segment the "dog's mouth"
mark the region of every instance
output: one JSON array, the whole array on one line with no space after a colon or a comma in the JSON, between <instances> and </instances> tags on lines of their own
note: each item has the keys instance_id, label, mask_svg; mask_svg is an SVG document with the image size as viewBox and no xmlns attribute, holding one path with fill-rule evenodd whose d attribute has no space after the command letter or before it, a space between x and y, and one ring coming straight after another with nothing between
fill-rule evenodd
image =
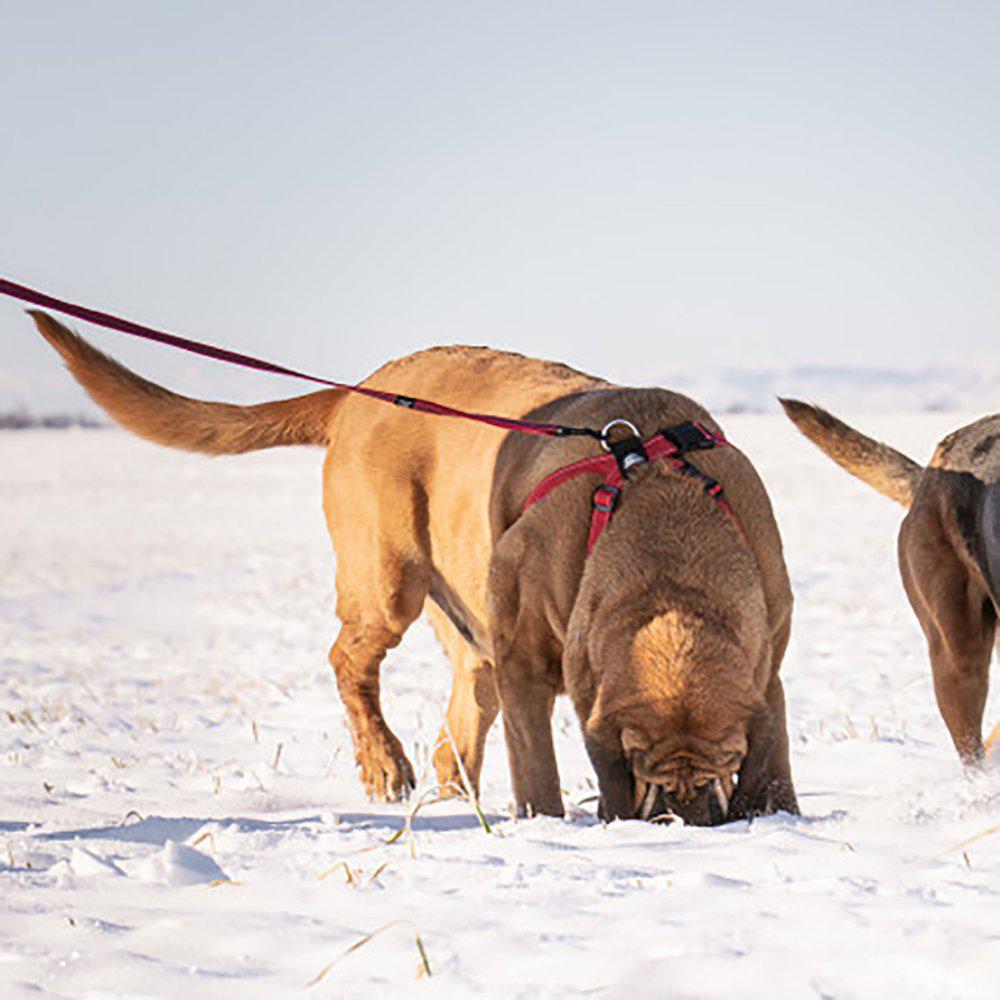
<instances>
[{"instance_id":1,"label":"dog's mouth","mask_svg":"<svg viewBox=\"0 0 1000 1000\"><path fill-rule=\"evenodd\" d=\"M735 785L735 776L713 777L705 782L681 788L673 781L659 782L649 781L634 774L634 801L635 815L642 820L659 823L669 823L680 817L686 825L707 826L718 825L726 821L730 802Z\"/></svg>"}]
</instances>

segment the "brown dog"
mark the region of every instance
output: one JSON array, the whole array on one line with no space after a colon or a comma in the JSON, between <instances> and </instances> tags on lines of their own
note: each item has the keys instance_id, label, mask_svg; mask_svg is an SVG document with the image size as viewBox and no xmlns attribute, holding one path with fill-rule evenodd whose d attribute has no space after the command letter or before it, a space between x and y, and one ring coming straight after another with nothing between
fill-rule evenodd
<instances>
[{"instance_id":1,"label":"brown dog","mask_svg":"<svg viewBox=\"0 0 1000 1000\"><path fill-rule=\"evenodd\" d=\"M1000 602L1000 414L988 416L947 436L939 445L926 469L888 446L864 436L820 408L793 400L781 400L784 410L800 431L846 470L908 509L899 533L899 562L905 589L927 639L938 705L962 761L973 764L983 758L982 722Z\"/></svg>"},{"instance_id":2,"label":"brown dog","mask_svg":"<svg viewBox=\"0 0 1000 1000\"><path fill-rule=\"evenodd\" d=\"M337 612L343 627L329 655L349 719L361 779L373 798L398 799L413 785L413 773L402 747L382 718L379 695L379 664L425 607L454 664L454 685L435 764L441 785L460 783L456 748L470 780L477 783L486 734L502 704L517 804L521 813L563 813L549 724L552 705L566 678L600 780L603 816L648 815L669 808L698 823L724 819L734 773L740 775L728 815L794 807L779 669L790 627L791 595L774 518L763 486L747 459L729 446L699 457L699 465L724 484L746 540L695 484L663 467L643 468L628 482L628 496L588 560L589 486L574 481L520 517L521 505L537 479L596 447L579 439L541 441L477 424L404 411L333 389L293 399L245 407L186 399L140 378L96 350L49 316L34 312L39 329L95 401L126 428L161 444L219 455L290 444L327 445L323 503L337 558ZM689 399L659 390L622 390L558 364L481 348L435 348L387 364L363 384L462 408L515 416L543 407L546 419L600 426L616 416L651 430L694 418L714 428L709 416Z\"/></svg>"}]
</instances>

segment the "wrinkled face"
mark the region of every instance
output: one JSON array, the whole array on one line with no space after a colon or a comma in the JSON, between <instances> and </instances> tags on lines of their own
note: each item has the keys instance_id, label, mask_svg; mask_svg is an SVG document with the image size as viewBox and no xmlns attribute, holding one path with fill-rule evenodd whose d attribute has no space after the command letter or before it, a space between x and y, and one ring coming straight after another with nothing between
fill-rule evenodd
<instances>
[{"instance_id":1,"label":"wrinkled face","mask_svg":"<svg viewBox=\"0 0 1000 1000\"><path fill-rule=\"evenodd\" d=\"M726 820L738 773L746 751L746 738L740 733L735 733L716 746L679 748L671 742L657 746L637 731L629 729L623 733L623 743L632 779L635 815L640 819L663 822L679 816L686 824L703 826L716 825Z\"/></svg>"},{"instance_id":2,"label":"wrinkled face","mask_svg":"<svg viewBox=\"0 0 1000 1000\"><path fill-rule=\"evenodd\" d=\"M713 825L725 821L740 767L747 750L747 719L753 698L752 675L744 650L726 633L724 625L672 610L647 621L632 640L627 670L632 696L620 719L620 740L631 777L635 815L646 820L678 815L692 825Z\"/></svg>"},{"instance_id":3,"label":"wrinkled face","mask_svg":"<svg viewBox=\"0 0 1000 1000\"><path fill-rule=\"evenodd\" d=\"M622 642L607 641L593 650L592 659L603 661L599 687L584 728L588 751L601 785L601 817L668 821L676 816L693 825L718 825L736 813L746 790L736 788L749 753L751 724L762 703L756 689L754 665L763 659L763 647L749 646L724 617L673 609L647 619L634 632L632 623L624 622L620 631L609 628L603 635L628 637Z\"/></svg>"}]
</instances>

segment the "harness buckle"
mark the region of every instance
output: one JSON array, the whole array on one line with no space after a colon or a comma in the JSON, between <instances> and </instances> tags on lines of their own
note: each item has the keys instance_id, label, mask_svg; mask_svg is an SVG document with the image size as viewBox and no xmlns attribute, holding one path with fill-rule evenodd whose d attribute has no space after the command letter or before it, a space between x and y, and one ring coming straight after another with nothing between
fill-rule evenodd
<instances>
[{"instance_id":1,"label":"harness buckle","mask_svg":"<svg viewBox=\"0 0 1000 1000\"><path fill-rule=\"evenodd\" d=\"M676 447L680 453L713 448L717 443L716 437L696 421L689 421L667 429L663 429L659 433Z\"/></svg>"},{"instance_id":2,"label":"harness buckle","mask_svg":"<svg viewBox=\"0 0 1000 1000\"><path fill-rule=\"evenodd\" d=\"M618 466L623 478L628 478L629 472L634 466L646 463L649 457L642 441L638 436L632 436L610 443L610 450Z\"/></svg>"},{"instance_id":3,"label":"harness buckle","mask_svg":"<svg viewBox=\"0 0 1000 1000\"><path fill-rule=\"evenodd\" d=\"M595 489L592 499L593 506L596 510L607 513L611 513L615 508L620 493L620 489L609 484L602 484Z\"/></svg>"},{"instance_id":4,"label":"harness buckle","mask_svg":"<svg viewBox=\"0 0 1000 1000\"><path fill-rule=\"evenodd\" d=\"M638 430L634 424L626 419L619 418L609 422L603 427L600 435L602 447L613 455L623 478L627 478L630 469L639 464L647 462L649 457ZM611 439L610 432L614 427L621 427L626 431L625 435L614 440Z\"/></svg>"}]
</instances>

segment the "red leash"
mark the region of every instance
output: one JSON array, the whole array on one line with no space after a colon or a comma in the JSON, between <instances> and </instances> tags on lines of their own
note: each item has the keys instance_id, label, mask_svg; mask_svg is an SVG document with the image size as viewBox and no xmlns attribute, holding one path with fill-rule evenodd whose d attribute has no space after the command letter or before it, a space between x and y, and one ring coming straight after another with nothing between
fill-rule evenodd
<instances>
[{"instance_id":1,"label":"red leash","mask_svg":"<svg viewBox=\"0 0 1000 1000\"><path fill-rule=\"evenodd\" d=\"M102 327L176 348L205 357L259 371L281 375L351 392L427 414L465 419L507 430L552 437L587 436L602 440L601 432L592 428L576 427L544 422L517 419L460 410L434 402L362 386L333 381L260 359L151 328L102 312L61 300L0 277L0 293L41 307L63 313Z\"/></svg>"},{"instance_id":2,"label":"red leash","mask_svg":"<svg viewBox=\"0 0 1000 1000\"><path fill-rule=\"evenodd\" d=\"M700 478L706 492L732 520L742 538L742 533L732 510L723 498L721 485L684 458L686 452L729 444L724 438L693 421L665 430L643 443L629 423L634 435L616 442L609 441L607 433L615 424L628 424L622 420L613 421L602 430L464 411L431 401L367 387L329 380L261 359L147 327L116 316L64 301L0 277L0 294L68 315L102 327L183 350L204 357L259 371L281 375L351 392L427 414L465 419L506 430L552 437L587 436L601 441L610 453L582 459L555 471L543 480L532 492L525 505L525 509L545 497L561 484L581 474L602 473L605 481L593 493L593 512L588 543L588 555L611 518L628 471L633 465L662 458L679 472Z\"/></svg>"}]
</instances>

